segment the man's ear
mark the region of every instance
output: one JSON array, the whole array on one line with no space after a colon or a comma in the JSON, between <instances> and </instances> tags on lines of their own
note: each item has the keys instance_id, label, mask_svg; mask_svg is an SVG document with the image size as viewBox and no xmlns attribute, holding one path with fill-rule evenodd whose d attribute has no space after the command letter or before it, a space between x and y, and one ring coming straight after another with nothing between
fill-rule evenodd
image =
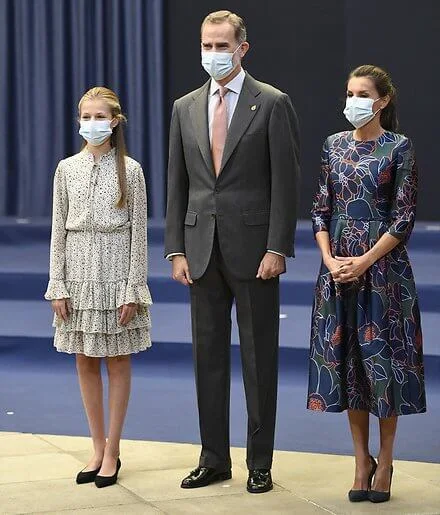
<instances>
[{"instance_id":1,"label":"man's ear","mask_svg":"<svg viewBox=\"0 0 440 515\"><path fill-rule=\"evenodd\" d=\"M250 47L249 43L246 41L241 44L240 52L240 56L242 60L248 51Z\"/></svg>"}]
</instances>

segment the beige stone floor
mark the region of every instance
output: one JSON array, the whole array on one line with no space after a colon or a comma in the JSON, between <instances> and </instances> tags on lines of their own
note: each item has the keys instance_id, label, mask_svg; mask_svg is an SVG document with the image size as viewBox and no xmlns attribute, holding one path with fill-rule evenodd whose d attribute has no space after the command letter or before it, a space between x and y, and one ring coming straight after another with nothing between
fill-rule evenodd
<instances>
[{"instance_id":1,"label":"beige stone floor","mask_svg":"<svg viewBox=\"0 0 440 515\"><path fill-rule=\"evenodd\" d=\"M233 480L194 490L184 490L179 487L181 478L197 463L199 447L194 445L123 440L121 451L122 466L118 485L98 490L93 484L77 486L73 480L90 453L90 442L87 438L0 432L0 514L7 514L145 514L194 514L299 514L423 514L440 515L440 464L396 461L391 503L379 505L369 503L351 504L347 501L346 494L352 474L352 461L350 457L292 452L276 452L273 475L276 484L273 492L259 495L248 494L245 490L246 472L243 449L233 449Z\"/></svg>"}]
</instances>

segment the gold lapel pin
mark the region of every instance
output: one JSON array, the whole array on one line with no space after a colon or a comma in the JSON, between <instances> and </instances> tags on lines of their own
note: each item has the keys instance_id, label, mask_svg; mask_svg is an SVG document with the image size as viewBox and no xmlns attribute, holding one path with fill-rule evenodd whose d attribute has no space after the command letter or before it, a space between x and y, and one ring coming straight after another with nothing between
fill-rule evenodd
<instances>
[{"instance_id":1,"label":"gold lapel pin","mask_svg":"<svg viewBox=\"0 0 440 515\"><path fill-rule=\"evenodd\" d=\"M253 111L255 111L257 107L256 105L253 105L249 108Z\"/></svg>"}]
</instances>

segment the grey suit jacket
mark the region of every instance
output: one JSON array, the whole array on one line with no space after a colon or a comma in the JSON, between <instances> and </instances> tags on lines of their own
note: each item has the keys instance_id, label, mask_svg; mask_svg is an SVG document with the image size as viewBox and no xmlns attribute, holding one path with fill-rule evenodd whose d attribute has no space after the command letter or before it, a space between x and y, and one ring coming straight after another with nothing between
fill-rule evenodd
<instances>
[{"instance_id":1,"label":"grey suit jacket","mask_svg":"<svg viewBox=\"0 0 440 515\"><path fill-rule=\"evenodd\" d=\"M215 175L211 155L208 126L208 107L209 81L200 88L175 101L173 109L170 132L168 178L168 193L165 242L165 255L172 253L184 253L187 257L192 278L199 279L206 270L211 254L215 229L217 225L220 248L227 266L236 278L245 280L255 278L261 259L268 249L290 256L294 254L294 236L297 216L299 171L299 141L297 117L289 97L273 87L258 81L247 73L229 129L219 176Z\"/></svg>"}]
</instances>

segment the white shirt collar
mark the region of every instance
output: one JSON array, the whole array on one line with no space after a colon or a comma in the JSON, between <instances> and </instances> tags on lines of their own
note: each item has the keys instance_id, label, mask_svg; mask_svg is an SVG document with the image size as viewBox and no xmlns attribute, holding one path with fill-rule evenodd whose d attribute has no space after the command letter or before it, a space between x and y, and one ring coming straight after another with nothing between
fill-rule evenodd
<instances>
[{"instance_id":1,"label":"white shirt collar","mask_svg":"<svg viewBox=\"0 0 440 515\"><path fill-rule=\"evenodd\" d=\"M233 78L230 82L225 85L229 90L237 94L240 94L246 75L245 71L242 68L238 75ZM210 95L212 96L218 92L220 85L213 79L211 79L210 90Z\"/></svg>"}]
</instances>

